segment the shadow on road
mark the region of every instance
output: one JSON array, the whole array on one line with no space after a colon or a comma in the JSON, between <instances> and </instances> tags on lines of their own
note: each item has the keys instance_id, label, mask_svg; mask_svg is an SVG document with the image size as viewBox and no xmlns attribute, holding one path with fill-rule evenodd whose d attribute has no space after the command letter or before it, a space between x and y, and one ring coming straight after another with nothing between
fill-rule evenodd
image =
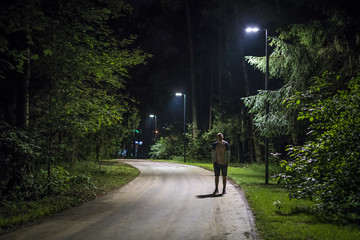
<instances>
[{"instance_id":1,"label":"shadow on road","mask_svg":"<svg viewBox=\"0 0 360 240\"><path fill-rule=\"evenodd\" d=\"M197 195L196 197L200 199L207 198L214 198L221 197L224 195L222 194L207 194L205 195Z\"/></svg>"}]
</instances>

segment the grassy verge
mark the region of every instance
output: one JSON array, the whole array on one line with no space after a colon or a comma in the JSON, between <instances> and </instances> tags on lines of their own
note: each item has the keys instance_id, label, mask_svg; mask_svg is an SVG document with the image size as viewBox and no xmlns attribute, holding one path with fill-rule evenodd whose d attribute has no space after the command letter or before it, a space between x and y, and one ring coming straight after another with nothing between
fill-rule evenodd
<instances>
[{"instance_id":1,"label":"grassy verge","mask_svg":"<svg viewBox=\"0 0 360 240\"><path fill-rule=\"evenodd\" d=\"M106 161L99 165L84 163L80 163L68 171L73 175L83 174L89 178L86 185L83 181L77 184L75 183L68 189L60 195L52 196L37 200L31 201L2 202L0 210L0 227L2 230L9 229L35 221L75 206L82 204L82 203L93 199L113 189L121 186L132 180L139 174L138 170L126 164L116 162Z\"/></svg>"},{"instance_id":2,"label":"grassy verge","mask_svg":"<svg viewBox=\"0 0 360 240\"><path fill-rule=\"evenodd\" d=\"M356 240L360 239L360 226L341 219L336 219L333 217L326 216L316 211L314 202L304 200L289 200L287 191L282 185L278 185L275 181L271 179L268 185L264 185L264 165L254 164L252 165L237 167L229 167L228 172L229 177L233 179L244 190L249 203L256 217L256 226L263 240L311 240L315 239L320 240ZM202 167L211 170L213 169L212 164L206 163L187 163L189 164Z\"/></svg>"}]
</instances>

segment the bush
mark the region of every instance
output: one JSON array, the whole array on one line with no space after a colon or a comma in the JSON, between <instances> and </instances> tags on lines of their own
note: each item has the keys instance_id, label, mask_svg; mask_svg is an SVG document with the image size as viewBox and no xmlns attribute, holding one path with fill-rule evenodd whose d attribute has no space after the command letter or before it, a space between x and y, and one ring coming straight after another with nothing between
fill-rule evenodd
<instances>
[{"instance_id":1,"label":"bush","mask_svg":"<svg viewBox=\"0 0 360 240\"><path fill-rule=\"evenodd\" d=\"M310 134L313 139L307 142L302 146L291 146L287 149L290 155L290 161L283 161L282 164L285 168L285 172L280 177L284 179L290 191L290 198L306 198L314 200L318 203L321 208L329 212L345 214L353 213L360 216L360 178L356 177L360 175L360 77L351 79L344 90L337 90L336 84L345 81L339 77L330 74L326 74L321 78L317 78L314 85L306 95L299 95L290 101L293 107L297 105L301 110L298 119L308 119L310 122Z\"/></svg>"},{"instance_id":2,"label":"bush","mask_svg":"<svg viewBox=\"0 0 360 240\"><path fill-rule=\"evenodd\" d=\"M10 195L11 198L20 200L37 199L52 195L60 194L64 192L71 187L69 182L70 176L69 172L59 166L52 166L49 174L48 170L40 169L34 173L30 173L24 176L20 184L15 186L15 187Z\"/></svg>"},{"instance_id":3,"label":"bush","mask_svg":"<svg viewBox=\"0 0 360 240\"><path fill-rule=\"evenodd\" d=\"M191 136L189 134L188 140L189 138L188 147L189 145L188 151L187 151L190 158L195 159L199 161L200 160L210 161L211 163L211 151L212 143L215 142L215 138L209 139L210 134L206 133L201 134L199 130L197 139L195 139Z\"/></svg>"},{"instance_id":4,"label":"bush","mask_svg":"<svg viewBox=\"0 0 360 240\"><path fill-rule=\"evenodd\" d=\"M150 157L150 158L155 159L171 159L173 155L174 156L178 156L182 154L183 144L183 142L181 138L166 137L161 137L159 141L158 141L153 145L151 146Z\"/></svg>"},{"instance_id":5,"label":"bush","mask_svg":"<svg viewBox=\"0 0 360 240\"><path fill-rule=\"evenodd\" d=\"M12 127L6 123L0 122L0 194L1 198L12 193L13 188L19 188L19 186L23 180L24 176L26 176L31 171L38 159L40 154L40 150L39 146L35 143L34 139L30 137L31 133L23 130Z\"/></svg>"}]
</instances>

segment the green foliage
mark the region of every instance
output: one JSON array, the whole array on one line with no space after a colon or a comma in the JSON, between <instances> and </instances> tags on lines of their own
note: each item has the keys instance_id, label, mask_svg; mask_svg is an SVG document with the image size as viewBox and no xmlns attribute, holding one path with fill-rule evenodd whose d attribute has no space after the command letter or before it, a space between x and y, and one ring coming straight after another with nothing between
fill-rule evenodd
<instances>
[{"instance_id":1,"label":"green foliage","mask_svg":"<svg viewBox=\"0 0 360 240\"><path fill-rule=\"evenodd\" d=\"M211 161L211 151L212 143L216 141L217 133L222 132L225 136L225 140L230 141L236 138L240 128L237 121L232 118L229 118L223 121L220 121L220 116L216 114L215 120L212 129L204 132L198 130L196 139L193 137L192 130L193 126L189 123L187 127L188 131L186 134L186 145L187 143L186 151L186 155L188 160L194 159L202 161ZM177 156L183 156L184 138L181 136L177 137L168 137L162 138L153 145L151 147L150 158L155 159L172 159Z\"/></svg>"},{"instance_id":2,"label":"green foliage","mask_svg":"<svg viewBox=\"0 0 360 240\"><path fill-rule=\"evenodd\" d=\"M137 48L132 46L137 37L131 36L119 40L107 22L111 16L111 11L105 8L100 8L95 1L87 1L87 5L77 4L66 4L59 9L56 5L50 6L49 17L53 23L44 30L48 34L39 39L40 44L33 50L41 52L45 49L49 54L41 55L40 59L33 63L33 71L35 76L41 79L50 79L49 85L44 84L42 90L35 94L35 103L39 107L35 109L34 115L47 115L47 119L56 120L56 125L61 128L65 127L75 133L82 135L99 131L102 126L109 126L123 122L125 113L131 110L132 99L123 93L125 80L129 75L129 69L136 65L143 63L149 55ZM58 13L59 10L61 15L53 14L57 17L52 17L52 12ZM44 64L48 69L43 68Z\"/></svg>"},{"instance_id":3,"label":"green foliage","mask_svg":"<svg viewBox=\"0 0 360 240\"><path fill-rule=\"evenodd\" d=\"M360 66L358 57L359 53L358 43L354 39L354 28L358 29L358 25L354 26L349 18L343 15L334 13L327 17L326 21L311 21L305 24L295 24L290 26L286 29L279 30L279 37L270 37L270 44L273 48L269 61L270 82L272 78L280 78L285 83L280 89L273 91L261 91L255 96L248 97L244 98L244 102L254 116L254 123L260 133L265 136L288 135L288 134L297 135L301 134L302 128L296 120L297 112L292 108L286 108L282 102L296 92L304 92L311 83L311 77L320 75L327 70L335 72L344 75L348 75L358 71ZM265 70L265 57L246 57L247 61L256 68L264 72ZM265 116L265 101L268 101L270 109L268 116Z\"/></svg>"},{"instance_id":4,"label":"green foliage","mask_svg":"<svg viewBox=\"0 0 360 240\"><path fill-rule=\"evenodd\" d=\"M202 132L198 131L198 135L196 139L192 138L193 137L188 137L188 148L187 152L188 158L194 159L211 161L211 143L215 141L213 137L213 139L209 139L209 136L211 136L211 134L204 132L206 133L200 133Z\"/></svg>"},{"instance_id":5,"label":"green foliage","mask_svg":"<svg viewBox=\"0 0 360 240\"><path fill-rule=\"evenodd\" d=\"M225 115L226 110L221 110L214 108L214 114L215 118L211 129L207 131L199 131L198 129L196 139L193 135L192 129L193 129L192 123L187 125L186 142L187 145L186 150L187 160L195 159L203 161L211 161L211 150L212 144L217 140L216 135L220 132L224 134L225 140L229 142L230 146L240 137L245 138L247 129L241 126L240 115L231 116ZM151 148L150 157L154 159L171 159L176 156L182 156L183 152L184 140L182 136L178 136L176 137L169 137L163 138L156 142ZM235 154L231 155L235 157Z\"/></svg>"},{"instance_id":6,"label":"green foliage","mask_svg":"<svg viewBox=\"0 0 360 240\"><path fill-rule=\"evenodd\" d=\"M248 111L254 115L253 121L257 131L258 131L259 135L269 137L274 137L284 135L291 133L293 121L292 116L293 112L288 110L284 104L282 104L283 99L287 97L293 90L287 86L283 86L280 90L276 91L265 91L259 90L257 95L242 98L246 107L247 107L251 110ZM267 100L269 107L269 111L266 116L265 105Z\"/></svg>"},{"instance_id":7,"label":"green foliage","mask_svg":"<svg viewBox=\"0 0 360 240\"><path fill-rule=\"evenodd\" d=\"M142 51L137 45L135 35L125 35L121 29L114 29L110 23L115 17L118 21L131 10L129 4L124 1L103 0L67 1L51 1L37 0L29 2L17 0L13 1L1 1L0 6L0 78L5 78L0 83L1 106L0 113L1 121L8 121L7 115L14 114L12 124L21 125L17 118L23 110L21 106L23 99L29 97L29 124L27 130L9 129L1 132L1 161L0 192L1 196L9 195L13 198L37 198L42 196L61 193L72 180L58 166L64 163L75 164L77 159L92 160L108 157L115 147L125 144L131 133L129 129L135 129L140 122L135 100L125 92L125 82L130 77L132 68L140 64L145 64L150 55ZM24 77L29 79L29 96L24 96ZM14 109L8 112L6 105L13 105ZM25 75L29 69L30 76Z\"/></svg>"},{"instance_id":8,"label":"green foliage","mask_svg":"<svg viewBox=\"0 0 360 240\"><path fill-rule=\"evenodd\" d=\"M43 30L47 24L47 20L41 10L39 10L40 0L33 1L12 1L10 5L8 1L2 1L0 4L0 26L2 31L0 35L0 51L1 55L0 68L0 79L4 79L8 70L15 71L19 73L24 73L24 63L29 59L34 60L38 59L39 55L30 51L30 48L36 44L36 40L34 34L35 33Z\"/></svg>"},{"instance_id":9,"label":"green foliage","mask_svg":"<svg viewBox=\"0 0 360 240\"><path fill-rule=\"evenodd\" d=\"M348 81L338 75L325 73L322 77L314 78L315 81L306 94L300 94L295 95L287 101L290 107L299 109L299 120L308 120L310 123L310 135L313 139L300 146L290 146L288 149L290 156L290 161L285 161L282 163L285 168L285 173L281 176L285 181L290 191L290 198L306 198L315 200L321 208L334 213L351 214L360 215L360 181L357 177L360 173L360 77L353 78ZM338 84L348 82L345 89L339 90Z\"/></svg>"},{"instance_id":10,"label":"green foliage","mask_svg":"<svg viewBox=\"0 0 360 240\"><path fill-rule=\"evenodd\" d=\"M54 195L59 194L63 192L69 188L68 182L69 174L66 170L59 166L52 166L50 172L50 176L48 170L42 169L39 170L34 173L30 173L23 177L22 181L20 185L16 186L12 193L15 199L20 200L38 199L48 195Z\"/></svg>"},{"instance_id":11,"label":"green foliage","mask_svg":"<svg viewBox=\"0 0 360 240\"><path fill-rule=\"evenodd\" d=\"M359 79L356 75L359 70L359 61L358 34L354 33L354 29L359 29L358 25L352 23L357 21L338 12L331 12L324 21L311 21L305 24L296 24L279 31L279 36L270 38L270 44L273 48L270 58L270 78L281 78L285 84L279 90L263 92L244 99L245 103L254 115L255 126L261 134L270 137L274 135L292 135L293 146L288 147L289 159L283 161L282 165L285 169L282 177L290 190L290 198L307 198L316 201L320 207L329 212L346 214L351 213L360 215L359 182L353 177L358 175L360 167L359 158L359 90ZM248 62L264 72L264 58L247 57ZM269 102L270 109L269 115L265 116L265 101ZM338 73L334 74L325 73L322 77L316 77L327 71ZM304 126L309 126L310 130L305 135Z\"/></svg>"},{"instance_id":12,"label":"green foliage","mask_svg":"<svg viewBox=\"0 0 360 240\"><path fill-rule=\"evenodd\" d=\"M237 135L241 135L244 134L245 129L241 128L240 123L239 115L231 116L226 115L218 109L214 109L214 119L212 127L208 132L204 133L204 137L208 142L210 146L213 142L217 141L217 133L221 132L222 133L224 134L224 138L230 143L232 139L236 139Z\"/></svg>"},{"instance_id":13,"label":"green foliage","mask_svg":"<svg viewBox=\"0 0 360 240\"><path fill-rule=\"evenodd\" d=\"M183 139L180 135L180 137L161 137L155 144L151 146L150 157L150 158L155 159L170 159L174 156L179 156L183 154L183 148L184 146Z\"/></svg>"},{"instance_id":14,"label":"green foliage","mask_svg":"<svg viewBox=\"0 0 360 240\"><path fill-rule=\"evenodd\" d=\"M39 145L35 143L34 139L30 135L30 133L17 128L12 127L7 124L0 122L0 194L0 198L12 192L13 189L21 184L24 175L28 174L34 167L38 163L38 159L40 155Z\"/></svg>"},{"instance_id":15,"label":"green foliage","mask_svg":"<svg viewBox=\"0 0 360 240\"><path fill-rule=\"evenodd\" d=\"M3 200L21 201L26 200L34 200L44 198L44 197L60 195L66 193L71 188L76 185L81 185L85 189L89 190L94 188L95 186L92 179L90 175L85 173L80 173L77 175L72 175L66 170L62 167L58 166L51 166L50 172L46 169L41 169L28 173L22 177L18 184L13 186L9 195L3 195Z\"/></svg>"}]
</instances>

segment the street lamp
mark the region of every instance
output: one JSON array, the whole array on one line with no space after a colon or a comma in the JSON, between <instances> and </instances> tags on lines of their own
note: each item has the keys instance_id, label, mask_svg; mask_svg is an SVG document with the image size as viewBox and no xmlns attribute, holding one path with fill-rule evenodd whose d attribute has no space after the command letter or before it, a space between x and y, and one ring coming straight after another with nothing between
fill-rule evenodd
<instances>
[{"instance_id":1,"label":"street lamp","mask_svg":"<svg viewBox=\"0 0 360 240\"><path fill-rule=\"evenodd\" d=\"M154 127L154 135L155 141L156 143L157 128L157 116L153 114L150 114L149 117L153 119L154 119L154 124L155 122Z\"/></svg>"},{"instance_id":2,"label":"street lamp","mask_svg":"<svg viewBox=\"0 0 360 240\"><path fill-rule=\"evenodd\" d=\"M267 49L268 49L267 39L268 37L267 33L267 29L260 29L256 27L249 27L244 30L249 33L256 32L261 31L259 30L264 30L265 34L265 52L266 62L265 81L265 91L269 90L268 89L268 85L269 67L269 58ZM265 184L268 184L268 174L269 156L269 141L267 135L265 138ZM265 98L265 116L266 122L267 122L269 110L269 106L267 98Z\"/></svg>"},{"instance_id":3,"label":"street lamp","mask_svg":"<svg viewBox=\"0 0 360 240\"><path fill-rule=\"evenodd\" d=\"M178 92L174 95L179 96L183 96L184 102L184 115L183 113L184 117L184 128L183 132L184 131L183 135L184 139L184 164L186 161L186 94L185 94Z\"/></svg>"}]
</instances>

